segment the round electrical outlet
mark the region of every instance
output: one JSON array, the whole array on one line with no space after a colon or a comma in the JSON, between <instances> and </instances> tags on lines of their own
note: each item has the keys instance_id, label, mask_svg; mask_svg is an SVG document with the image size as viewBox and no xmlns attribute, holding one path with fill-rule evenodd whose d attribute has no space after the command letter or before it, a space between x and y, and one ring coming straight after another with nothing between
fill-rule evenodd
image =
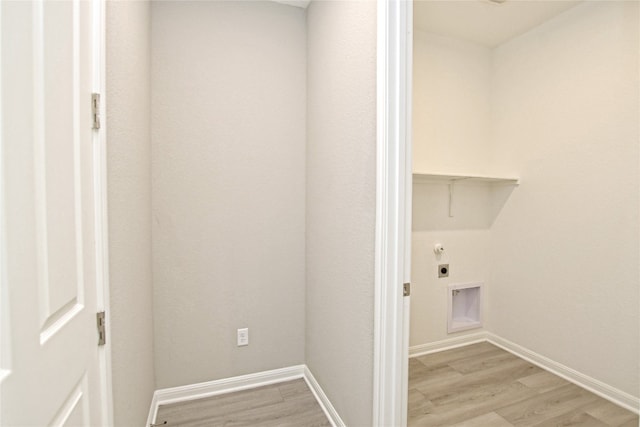
<instances>
[{"instance_id":1,"label":"round electrical outlet","mask_svg":"<svg viewBox=\"0 0 640 427\"><path fill-rule=\"evenodd\" d=\"M442 264L438 266L438 276L439 278L448 277L449 273L449 265L447 264Z\"/></svg>"}]
</instances>

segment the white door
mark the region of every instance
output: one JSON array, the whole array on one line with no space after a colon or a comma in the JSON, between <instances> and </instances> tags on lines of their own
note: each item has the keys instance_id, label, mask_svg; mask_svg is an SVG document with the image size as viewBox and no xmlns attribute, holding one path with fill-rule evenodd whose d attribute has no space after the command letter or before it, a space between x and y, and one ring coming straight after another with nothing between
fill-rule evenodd
<instances>
[{"instance_id":1,"label":"white door","mask_svg":"<svg viewBox=\"0 0 640 427\"><path fill-rule=\"evenodd\" d=\"M0 376L0 425L60 426L81 425L104 425L108 419L104 347L99 347L95 315L103 306L101 200L99 131L92 129L91 93L99 87L100 7L100 0L1 1L0 113L2 170L2 268Z\"/></svg>"}]
</instances>

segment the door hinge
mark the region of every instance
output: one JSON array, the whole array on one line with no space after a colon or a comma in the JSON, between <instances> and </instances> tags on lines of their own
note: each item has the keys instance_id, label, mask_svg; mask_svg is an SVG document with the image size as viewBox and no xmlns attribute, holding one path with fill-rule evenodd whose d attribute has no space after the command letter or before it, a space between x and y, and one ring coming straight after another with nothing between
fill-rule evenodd
<instances>
[{"instance_id":1,"label":"door hinge","mask_svg":"<svg viewBox=\"0 0 640 427\"><path fill-rule=\"evenodd\" d=\"M100 93L92 93L91 97L92 117L92 129L100 129Z\"/></svg>"},{"instance_id":2,"label":"door hinge","mask_svg":"<svg viewBox=\"0 0 640 427\"><path fill-rule=\"evenodd\" d=\"M105 313L103 310L102 312L98 312L96 315L98 334L98 345L101 346L106 344L106 334L105 317Z\"/></svg>"},{"instance_id":3,"label":"door hinge","mask_svg":"<svg viewBox=\"0 0 640 427\"><path fill-rule=\"evenodd\" d=\"M403 296L405 297L410 296L410 283L404 283L403 286Z\"/></svg>"}]
</instances>

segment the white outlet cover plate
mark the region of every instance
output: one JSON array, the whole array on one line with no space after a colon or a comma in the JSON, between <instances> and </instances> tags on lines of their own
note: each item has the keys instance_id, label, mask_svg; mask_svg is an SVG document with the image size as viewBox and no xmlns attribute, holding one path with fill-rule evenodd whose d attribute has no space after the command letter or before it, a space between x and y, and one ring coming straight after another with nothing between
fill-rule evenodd
<instances>
[{"instance_id":1,"label":"white outlet cover plate","mask_svg":"<svg viewBox=\"0 0 640 427\"><path fill-rule=\"evenodd\" d=\"M248 328L242 328L237 330L237 346L247 346L249 343L249 335Z\"/></svg>"}]
</instances>

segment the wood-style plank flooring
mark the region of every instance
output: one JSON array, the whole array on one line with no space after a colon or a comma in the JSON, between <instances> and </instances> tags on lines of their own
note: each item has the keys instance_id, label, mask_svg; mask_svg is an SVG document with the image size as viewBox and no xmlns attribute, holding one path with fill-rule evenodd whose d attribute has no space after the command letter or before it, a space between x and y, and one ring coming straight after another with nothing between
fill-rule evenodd
<instances>
[{"instance_id":1,"label":"wood-style plank flooring","mask_svg":"<svg viewBox=\"0 0 640 427\"><path fill-rule=\"evenodd\" d=\"M421 426L492 427L535 426L638 427L638 416L501 349L488 343L480 343L409 359L409 404L408 423L410 427Z\"/></svg>"},{"instance_id":2,"label":"wood-style plank flooring","mask_svg":"<svg viewBox=\"0 0 640 427\"><path fill-rule=\"evenodd\" d=\"M312 393L303 379L290 381L201 399L159 406L156 423L167 421L166 427L231 426L256 426L273 427L278 426L297 427L301 426L318 427L331 425Z\"/></svg>"}]
</instances>

